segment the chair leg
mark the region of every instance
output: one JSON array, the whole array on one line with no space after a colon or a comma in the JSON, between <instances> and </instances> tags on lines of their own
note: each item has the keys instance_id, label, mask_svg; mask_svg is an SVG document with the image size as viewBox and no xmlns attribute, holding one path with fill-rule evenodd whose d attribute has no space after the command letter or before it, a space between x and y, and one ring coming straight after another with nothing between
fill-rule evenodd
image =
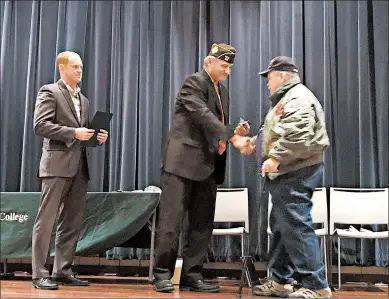
<instances>
[{"instance_id":1,"label":"chair leg","mask_svg":"<svg viewBox=\"0 0 389 299\"><path fill-rule=\"evenodd\" d=\"M269 254L267 254L269 260L270 249L270 236L268 233L268 242L267 246L268 244L267 253ZM270 274L269 261L268 259L267 265L268 263L267 268L267 278L269 281L270 277L271 273Z\"/></svg>"},{"instance_id":2,"label":"chair leg","mask_svg":"<svg viewBox=\"0 0 389 299\"><path fill-rule=\"evenodd\" d=\"M341 248L340 243L340 237L338 237L338 286L340 290L341 288L341 268L340 259L341 261L340 252Z\"/></svg>"},{"instance_id":3,"label":"chair leg","mask_svg":"<svg viewBox=\"0 0 389 299\"><path fill-rule=\"evenodd\" d=\"M327 283L328 281L328 270L327 266L328 268L327 261L327 251L326 240L326 236L323 236L323 242L324 258L325 271L326 279Z\"/></svg>"}]
</instances>

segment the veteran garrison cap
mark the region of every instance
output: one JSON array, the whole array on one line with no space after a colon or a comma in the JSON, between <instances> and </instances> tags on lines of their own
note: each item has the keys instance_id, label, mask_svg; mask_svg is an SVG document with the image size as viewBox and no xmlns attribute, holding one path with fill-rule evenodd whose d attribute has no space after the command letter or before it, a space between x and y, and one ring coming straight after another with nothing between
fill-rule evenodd
<instances>
[{"instance_id":1,"label":"veteran garrison cap","mask_svg":"<svg viewBox=\"0 0 389 299\"><path fill-rule=\"evenodd\" d=\"M291 58L286 56L277 56L271 60L266 70L263 71L258 73L260 75L267 78L267 74L271 71L277 70L278 71L285 71L298 73L298 70L296 66Z\"/></svg>"},{"instance_id":2,"label":"veteran garrison cap","mask_svg":"<svg viewBox=\"0 0 389 299\"><path fill-rule=\"evenodd\" d=\"M208 55L211 56L215 57L222 60L232 64L234 61L235 56L236 52L236 49L229 45L223 43L219 44L214 43L212 46L210 51Z\"/></svg>"}]
</instances>

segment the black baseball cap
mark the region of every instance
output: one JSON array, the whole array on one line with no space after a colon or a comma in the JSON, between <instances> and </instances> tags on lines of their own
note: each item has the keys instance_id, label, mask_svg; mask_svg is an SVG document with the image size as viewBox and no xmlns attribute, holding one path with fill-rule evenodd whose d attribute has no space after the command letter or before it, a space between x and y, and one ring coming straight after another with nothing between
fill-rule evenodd
<instances>
[{"instance_id":1,"label":"black baseball cap","mask_svg":"<svg viewBox=\"0 0 389 299\"><path fill-rule=\"evenodd\" d=\"M266 70L262 71L257 74L267 78L267 74L271 71L277 70L278 71L285 71L298 73L298 70L292 59L292 58L285 56L277 56L271 60Z\"/></svg>"}]
</instances>

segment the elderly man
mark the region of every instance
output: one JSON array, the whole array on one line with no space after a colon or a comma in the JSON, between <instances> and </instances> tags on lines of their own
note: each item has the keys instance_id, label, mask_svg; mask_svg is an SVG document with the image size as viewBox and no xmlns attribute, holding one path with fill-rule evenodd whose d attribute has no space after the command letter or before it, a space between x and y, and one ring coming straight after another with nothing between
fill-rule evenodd
<instances>
[{"instance_id":1,"label":"elderly man","mask_svg":"<svg viewBox=\"0 0 389 299\"><path fill-rule=\"evenodd\" d=\"M271 106L259 135L253 138L241 152L246 155L251 154L256 150L261 164L262 177L266 177L266 186L271 195L273 205L270 217L270 226L273 234L268 267L272 274L271 280L262 285L258 285L253 288L253 294L261 296L271 296L301 298L331 297L331 291L325 278L325 269L320 257L320 251L318 241L312 226L311 210L312 206L311 198L315 188L322 184L323 170L323 153L329 145L322 107L311 91L300 82L297 68L290 57L280 56L271 60L268 68L259 74L267 78L270 95ZM292 285L294 280L301 282L302 288L294 291Z\"/></svg>"},{"instance_id":2,"label":"elderly man","mask_svg":"<svg viewBox=\"0 0 389 299\"><path fill-rule=\"evenodd\" d=\"M89 140L94 135L94 130L86 128L89 124L89 101L80 91L78 84L82 78L83 65L80 56L76 52L64 51L57 56L56 64L60 74L61 79L54 83L42 86L37 97L34 114L34 128L36 135L43 137L42 153L39 170L39 176L42 182L42 196L32 233L32 286L39 289L58 289L58 284L63 284L75 286L85 286L89 285L88 281L82 280L74 276L71 269L83 218L83 211L85 206L89 176L86 148L81 145L81 141ZM54 266L51 280L49 277L49 272L45 265L49 251L51 235L57 217ZM108 131L102 130L97 135L98 142L103 143L108 139Z\"/></svg>"},{"instance_id":3,"label":"elderly man","mask_svg":"<svg viewBox=\"0 0 389 299\"><path fill-rule=\"evenodd\" d=\"M185 81L177 96L171 128L168 134L162 161L162 193L159 208L158 221L156 233L156 256L154 273L155 279L155 289L159 292L173 292L174 288L170 280L174 272L179 243L179 238L183 216L187 213L189 222L187 242L183 250L183 264L180 283L180 290L207 292L219 292L219 285L204 282L201 272L208 246L212 233L215 208L217 185L222 183L225 175L226 161L226 144L228 140L233 143L235 147L240 148L245 141L245 137L239 136L248 133L248 126L240 125L236 128L227 126L229 115L229 96L227 90L220 82L225 80L231 72L236 52L234 48L226 44L213 44L210 52L204 61L204 68L200 71L189 76Z\"/></svg>"}]
</instances>

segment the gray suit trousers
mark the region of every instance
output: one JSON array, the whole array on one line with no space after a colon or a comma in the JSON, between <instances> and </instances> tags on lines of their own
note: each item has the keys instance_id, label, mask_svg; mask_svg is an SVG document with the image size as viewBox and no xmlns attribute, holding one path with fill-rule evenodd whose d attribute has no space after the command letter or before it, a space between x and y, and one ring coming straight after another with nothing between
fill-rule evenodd
<instances>
[{"instance_id":1,"label":"gray suit trousers","mask_svg":"<svg viewBox=\"0 0 389 299\"><path fill-rule=\"evenodd\" d=\"M46 177L42 178L42 195L40 205L33 229L32 236L32 279L49 277L49 272L46 266L47 259L49 255L51 235L57 219L55 242L55 253L52 277L72 275L71 267L74 257L82 223L87 191L88 177L85 152L83 152L81 157L76 175L70 178L58 177Z\"/></svg>"}]
</instances>

